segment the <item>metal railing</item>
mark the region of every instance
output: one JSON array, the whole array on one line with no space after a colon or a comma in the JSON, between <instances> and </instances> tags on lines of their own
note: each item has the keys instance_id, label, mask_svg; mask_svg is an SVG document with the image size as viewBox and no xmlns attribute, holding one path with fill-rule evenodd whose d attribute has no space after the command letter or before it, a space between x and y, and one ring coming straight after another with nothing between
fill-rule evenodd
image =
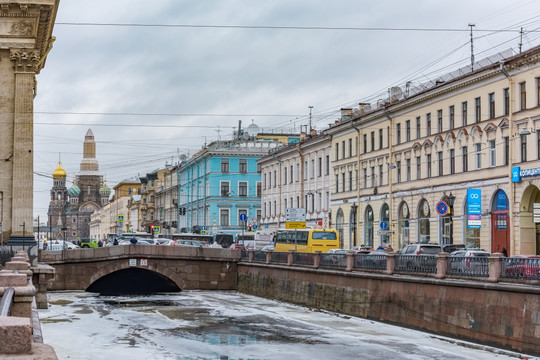
<instances>
[{"instance_id":1,"label":"metal railing","mask_svg":"<svg viewBox=\"0 0 540 360\"><path fill-rule=\"evenodd\" d=\"M395 271L413 272L420 273L437 273L437 260L436 255L395 255Z\"/></svg>"},{"instance_id":2,"label":"metal railing","mask_svg":"<svg viewBox=\"0 0 540 360\"><path fill-rule=\"evenodd\" d=\"M6 262L9 262L14 255L14 251L10 248L12 247L2 246L0 248L0 262L3 268L4 265L5 267Z\"/></svg>"},{"instance_id":3,"label":"metal railing","mask_svg":"<svg viewBox=\"0 0 540 360\"><path fill-rule=\"evenodd\" d=\"M346 268L347 262L347 255L345 254L334 254L322 253L320 259L320 267L331 268Z\"/></svg>"},{"instance_id":4,"label":"metal railing","mask_svg":"<svg viewBox=\"0 0 540 360\"><path fill-rule=\"evenodd\" d=\"M446 274L449 275L463 276L478 277L489 277L489 262L488 257L462 256L453 256L447 258L447 267Z\"/></svg>"},{"instance_id":5,"label":"metal railing","mask_svg":"<svg viewBox=\"0 0 540 360\"><path fill-rule=\"evenodd\" d=\"M6 288L3 295L1 300L0 301L0 316L10 316L11 314L11 310L13 303L14 290L11 286L10 288Z\"/></svg>"},{"instance_id":6,"label":"metal railing","mask_svg":"<svg viewBox=\"0 0 540 360\"><path fill-rule=\"evenodd\" d=\"M293 263L296 265L309 266L313 266L314 262L314 255L316 254L310 253L300 253L296 252L294 253L293 254Z\"/></svg>"},{"instance_id":7,"label":"metal railing","mask_svg":"<svg viewBox=\"0 0 540 360\"><path fill-rule=\"evenodd\" d=\"M380 254L382 255L376 254L378 255L372 254L373 255L367 254L356 254L354 257L353 269L361 269L382 270L386 270L387 264L386 255Z\"/></svg>"},{"instance_id":8,"label":"metal railing","mask_svg":"<svg viewBox=\"0 0 540 360\"><path fill-rule=\"evenodd\" d=\"M253 261L256 262L266 262L267 253L263 251L254 251L253 254Z\"/></svg>"},{"instance_id":9,"label":"metal railing","mask_svg":"<svg viewBox=\"0 0 540 360\"><path fill-rule=\"evenodd\" d=\"M512 257L508 258L501 258L501 277L506 278L518 279L533 280L540 280L540 258L531 258Z\"/></svg>"},{"instance_id":10,"label":"metal railing","mask_svg":"<svg viewBox=\"0 0 540 360\"><path fill-rule=\"evenodd\" d=\"M272 252L271 257L271 262L279 263L281 264L286 263L284 264L288 263L288 253L286 252Z\"/></svg>"}]
</instances>

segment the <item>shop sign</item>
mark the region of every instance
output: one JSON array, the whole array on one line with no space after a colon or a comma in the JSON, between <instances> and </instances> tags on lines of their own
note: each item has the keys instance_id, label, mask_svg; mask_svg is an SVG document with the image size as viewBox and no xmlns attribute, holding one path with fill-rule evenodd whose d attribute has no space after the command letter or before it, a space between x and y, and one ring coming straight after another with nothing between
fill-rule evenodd
<instances>
[{"instance_id":1,"label":"shop sign","mask_svg":"<svg viewBox=\"0 0 540 360\"><path fill-rule=\"evenodd\" d=\"M522 177L529 177L536 176L540 175L540 168L527 169L521 170L520 167L513 167L512 170L512 182L520 182Z\"/></svg>"},{"instance_id":2,"label":"shop sign","mask_svg":"<svg viewBox=\"0 0 540 360\"><path fill-rule=\"evenodd\" d=\"M467 213L470 215L481 215L481 189L467 189Z\"/></svg>"},{"instance_id":3,"label":"shop sign","mask_svg":"<svg viewBox=\"0 0 540 360\"><path fill-rule=\"evenodd\" d=\"M467 215L467 227L470 228L481 228L481 215Z\"/></svg>"}]
</instances>

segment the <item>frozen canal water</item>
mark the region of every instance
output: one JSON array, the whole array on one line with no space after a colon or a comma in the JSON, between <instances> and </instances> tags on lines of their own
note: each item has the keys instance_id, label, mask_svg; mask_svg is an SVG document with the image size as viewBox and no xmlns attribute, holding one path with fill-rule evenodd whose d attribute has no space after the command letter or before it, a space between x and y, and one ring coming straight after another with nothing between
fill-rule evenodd
<instances>
[{"instance_id":1,"label":"frozen canal water","mask_svg":"<svg viewBox=\"0 0 540 360\"><path fill-rule=\"evenodd\" d=\"M196 360L209 359L267 359L308 360L323 359L509 359L526 358L514 353L468 343L362 319L330 313L320 312L297 306L276 302L231 291L186 291L179 293L147 296L107 297L85 292L49 292L50 309L39 311L43 332L44 342L54 347L60 359L105 359L109 360L166 359Z\"/></svg>"}]
</instances>

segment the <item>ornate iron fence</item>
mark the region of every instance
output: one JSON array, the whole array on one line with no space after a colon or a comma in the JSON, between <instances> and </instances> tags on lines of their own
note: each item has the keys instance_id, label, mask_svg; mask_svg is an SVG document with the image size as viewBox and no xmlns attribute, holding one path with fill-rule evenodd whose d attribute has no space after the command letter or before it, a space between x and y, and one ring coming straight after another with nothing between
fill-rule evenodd
<instances>
[{"instance_id":1,"label":"ornate iron fence","mask_svg":"<svg viewBox=\"0 0 540 360\"><path fill-rule=\"evenodd\" d=\"M314 262L314 254L312 253L299 253L295 252L294 254L293 252L293 264L297 265L308 266L313 266Z\"/></svg>"},{"instance_id":2,"label":"ornate iron fence","mask_svg":"<svg viewBox=\"0 0 540 360\"><path fill-rule=\"evenodd\" d=\"M489 262L487 257L463 256L451 256L447 258L447 267L446 274L449 275L465 276L474 277L489 277Z\"/></svg>"},{"instance_id":3,"label":"ornate iron fence","mask_svg":"<svg viewBox=\"0 0 540 360\"><path fill-rule=\"evenodd\" d=\"M271 257L271 262L276 263L288 263L288 253L286 252L272 252Z\"/></svg>"},{"instance_id":4,"label":"ornate iron fence","mask_svg":"<svg viewBox=\"0 0 540 360\"><path fill-rule=\"evenodd\" d=\"M354 257L353 269L361 269L382 270L386 270L387 265L386 262L386 255L382 254L356 254Z\"/></svg>"},{"instance_id":5,"label":"ornate iron fence","mask_svg":"<svg viewBox=\"0 0 540 360\"><path fill-rule=\"evenodd\" d=\"M415 272L424 273L437 273L437 259L435 255L403 255L399 254L395 256L395 271Z\"/></svg>"},{"instance_id":6,"label":"ornate iron fence","mask_svg":"<svg viewBox=\"0 0 540 360\"><path fill-rule=\"evenodd\" d=\"M333 254L323 253L322 255L321 253L320 263L320 267L341 268L346 268L347 262L347 254Z\"/></svg>"},{"instance_id":7,"label":"ornate iron fence","mask_svg":"<svg viewBox=\"0 0 540 360\"><path fill-rule=\"evenodd\" d=\"M511 258L501 258L501 277L505 278L522 279L540 280L540 258L509 257Z\"/></svg>"}]
</instances>

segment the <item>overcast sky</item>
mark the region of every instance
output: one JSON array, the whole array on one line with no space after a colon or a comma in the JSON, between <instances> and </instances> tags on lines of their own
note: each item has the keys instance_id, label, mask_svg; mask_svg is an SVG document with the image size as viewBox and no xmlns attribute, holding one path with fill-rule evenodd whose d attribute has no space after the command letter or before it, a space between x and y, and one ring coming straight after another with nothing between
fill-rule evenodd
<instances>
[{"instance_id":1,"label":"overcast sky","mask_svg":"<svg viewBox=\"0 0 540 360\"><path fill-rule=\"evenodd\" d=\"M38 80L35 114L34 215L46 219L53 173L60 157L68 176L68 189L81 164L84 134L90 127L95 135L100 169L111 188L121 180L161 168L167 163L177 162L179 154L191 155L216 138L229 139L241 119L246 127L253 121L263 129L290 130L308 123L309 106L313 106L313 124L320 131L338 118L340 107L353 107L364 101L374 102L387 96L388 87L421 83L471 63L469 24L473 24L475 60L509 48L518 51L520 35L516 32L487 30L523 30L523 50L540 44L540 3L536 0L523 1L481 0L466 1L400 0L377 1L343 0L322 1L318 0L156 0L152 2L136 0L61 0L54 30L56 40ZM151 26L121 26L126 24Z\"/></svg>"}]
</instances>

